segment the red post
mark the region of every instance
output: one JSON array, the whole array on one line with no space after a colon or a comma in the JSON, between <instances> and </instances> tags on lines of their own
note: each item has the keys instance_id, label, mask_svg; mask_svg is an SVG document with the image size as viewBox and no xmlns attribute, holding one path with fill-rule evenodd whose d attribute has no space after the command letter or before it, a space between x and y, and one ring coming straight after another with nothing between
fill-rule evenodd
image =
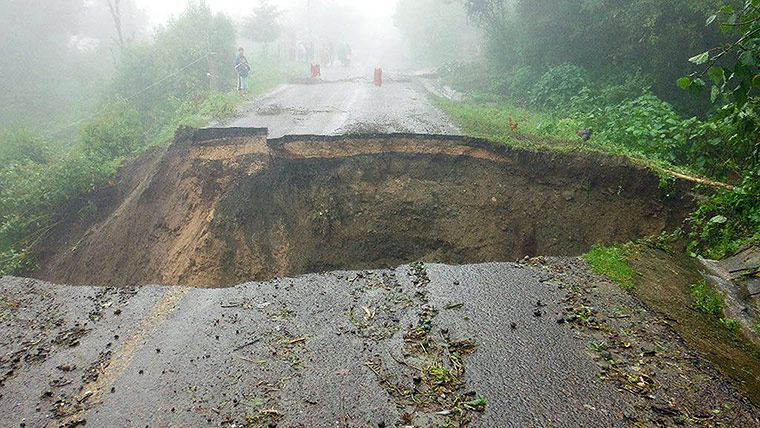
<instances>
[{"instance_id":1,"label":"red post","mask_svg":"<svg viewBox=\"0 0 760 428\"><path fill-rule=\"evenodd\" d=\"M382 68L377 68L375 69L374 78L374 84L379 87L383 86L382 85L383 77L383 72Z\"/></svg>"}]
</instances>

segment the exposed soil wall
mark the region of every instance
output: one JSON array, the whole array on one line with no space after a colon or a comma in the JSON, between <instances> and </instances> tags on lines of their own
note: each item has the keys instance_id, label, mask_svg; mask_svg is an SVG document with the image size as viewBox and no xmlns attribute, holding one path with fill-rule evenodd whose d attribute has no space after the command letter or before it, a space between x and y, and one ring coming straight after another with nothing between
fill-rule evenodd
<instances>
[{"instance_id":1,"label":"exposed soil wall","mask_svg":"<svg viewBox=\"0 0 760 428\"><path fill-rule=\"evenodd\" d=\"M67 224L45 249L38 277L55 282L121 286L154 283L208 287L233 285L244 281L339 269L381 268L418 260L457 264L513 260L528 255L578 255L595 244L634 239L678 226L691 205L687 183L679 183L679 197L665 199L657 175L622 158L576 153L568 154L497 148L484 141L449 136L391 135L325 137L295 136L268 141L265 129L187 129L179 131L171 147L150 152L126 167L98 217L85 224Z\"/></svg>"}]
</instances>

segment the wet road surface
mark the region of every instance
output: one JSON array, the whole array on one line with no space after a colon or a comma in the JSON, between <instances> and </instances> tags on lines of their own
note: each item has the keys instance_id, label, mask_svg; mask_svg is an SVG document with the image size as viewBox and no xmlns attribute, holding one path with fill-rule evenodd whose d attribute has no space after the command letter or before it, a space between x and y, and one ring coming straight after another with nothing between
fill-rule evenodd
<instances>
[{"instance_id":1,"label":"wet road surface","mask_svg":"<svg viewBox=\"0 0 760 428\"><path fill-rule=\"evenodd\" d=\"M677 399L731 406L731 421L747 427L758 421L756 409L708 368L683 369L693 361L673 337L650 339L665 342L675 358L649 350L650 342L633 342L629 356L621 356L614 368L637 370L614 382L590 344L603 342L594 336L600 327L586 328L575 316L567 317L568 287L545 267L523 263L491 263L465 266L413 264L387 270L314 274L211 290L151 286L131 289L56 286L30 279L0 277L3 349L0 406L4 426L37 426L154 427L219 426L346 427L438 426L509 427L590 427L647 426L661 418L664 426L679 425L692 410L680 410ZM601 283L592 285L596 297L605 288L622 306L630 304L615 285ZM638 321L639 327L648 328L660 322L649 314ZM669 360L678 369L657 368Z\"/></svg>"},{"instance_id":2,"label":"wet road surface","mask_svg":"<svg viewBox=\"0 0 760 428\"><path fill-rule=\"evenodd\" d=\"M421 83L410 74L388 71L381 87L374 86L372 69L332 67L323 69L323 77L316 79L303 79L302 83L287 84L267 95L253 100L243 107L238 118L222 123L227 127L251 127L268 128L270 139L295 134L334 135L339 134L396 133L412 133L458 135L459 131L433 103Z\"/></svg>"},{"instance_id":3,"label":"wet road surface","mask_svg":"<svg viewBox=\"0 0 760 428\"><path fill-rule=\"evenodd\" d=\"M418 373L398 361L419 362L402 351L408 330L416 325L425 306L440 311L432 320L431 338L445 331L451 341L474 340L478 349L465 359L465 388L488 400L485 410L470 413L473 426L621 426L627 397L596 378L595 363L585 355L585 343L566 326L558 324L552 315L559 312L562 292L539 271L515 264L489 264L461 267L427 266L428 284L416 284L412 266L383 271L318 274L216 290L152 287L129 290L65 287L9 277L2 280L2 294L13 295L30 290L5 321L3 340L31 343L46 349L44 360L19 362L14 374L4 381L0 412L27 426L53 426L63 420L86 420L88 426L198 426L229 421L241 423L265 410L277 411L281 426L343 426L395 426L402 421L402 410L413 411L400 397L394 396L368 366L368 362L411 389ZM82 328L73 342L50 341ZM546 316L535 317L536 301L544 302ZM411 417L419 424L428 413L420 411ZM55 420L56 408L63 415L74 413ZM49 320L35 318L41 311Z\"/></svg>"}]
</instances>

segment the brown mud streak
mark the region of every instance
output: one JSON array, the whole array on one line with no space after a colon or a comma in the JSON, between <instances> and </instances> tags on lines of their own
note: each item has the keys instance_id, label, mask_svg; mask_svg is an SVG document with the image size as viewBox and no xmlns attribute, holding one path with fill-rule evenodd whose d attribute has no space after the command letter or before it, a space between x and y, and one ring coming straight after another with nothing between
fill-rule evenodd
<instances>
[{"instance_id":1,"label":"brown mud streak","mask_svg":"<svg viewBox=\"0 0 760 428\"><path fill-rule=\"evenodd\" d=\"M113 194L106 195L96 218L62 224L42 252L38 277L60 283L123 286L155 283L207 287L231 286L242 282L321 271L388 267L419 260L458 264L513 260L528 255L579 255L598 242L611 243L656 234L679 225L692 206L691 183L678 180L678 197L668 199L659 187L659 177L650 170L630 163L626 158L591 154L543 152L495 146L488 141L457 136L394 134L385 135L291 136L268 140L266 129L182 129L178 131L173 145L147 153L123 168Z\"/></svg>"}]
</instances>

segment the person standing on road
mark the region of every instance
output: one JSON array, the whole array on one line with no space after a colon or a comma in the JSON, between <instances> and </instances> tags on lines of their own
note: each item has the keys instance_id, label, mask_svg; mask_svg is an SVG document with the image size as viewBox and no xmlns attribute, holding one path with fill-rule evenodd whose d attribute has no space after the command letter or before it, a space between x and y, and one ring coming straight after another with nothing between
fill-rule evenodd
<instances>
[{"instance_id":1,"label":"person standing on road","mask_svg":"<svg viewBox=\"0 0 760 428\"><path fill-rule=\"evenodd\" d=\"M247 59L244 54L244 50L241 46L238 51L238 55L235 61L235 69L238 75L238 90L242 92L247 92L248 88L248 76L251 69L248 63Z\"/></svg>"},{"instance_id":2,"label":"person standing on road","mask_svg":"<svg viewBox=\"0 0 760 428\"><path fill-rule=\"evenodd\" d=\"M239 85L238 89L242 92L247 92L249 88L248 78L251 68L247 61L247 60L244 56L240 63L236 67L238 73L239 79Z\"/></svg>"}]
</instances>

